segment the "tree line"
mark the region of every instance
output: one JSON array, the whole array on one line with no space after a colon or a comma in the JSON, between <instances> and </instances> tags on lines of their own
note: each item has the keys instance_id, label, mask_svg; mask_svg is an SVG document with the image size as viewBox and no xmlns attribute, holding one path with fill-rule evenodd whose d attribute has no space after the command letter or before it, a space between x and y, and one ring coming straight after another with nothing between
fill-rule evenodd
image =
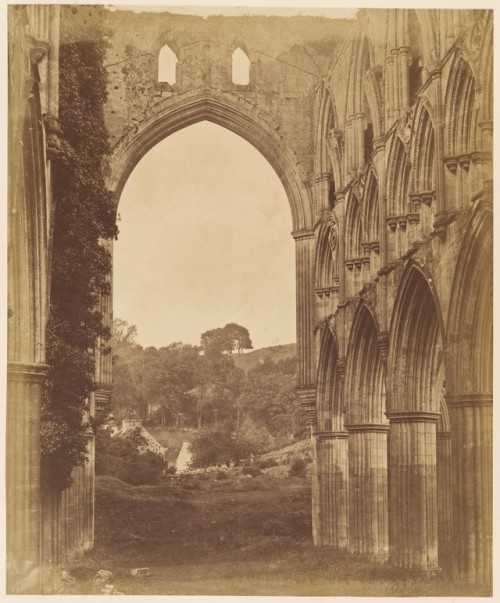
<instances>
[{"instance_id":1,"label":"tree line","mask_svg":"<svg viewBox=\"0 0 500 603\"><path fill-rule=\"evenodd\" d=\"M296 358L288 358L275 363L268 359L246 372L235 365L233 353L253 348L248 329L234 323L201 334L199 346L177 342L161 347L143 347L136 342L137 328L120 319L115 319L113 330L113 380L112 411L116 420L132 416L143 420L144 424L155 424L169 427L212 428L218 426L224 430L253 432L255 437L260 439L264 447L282 446L303 435L296 392Z\"/></svg>"}]
</instances>

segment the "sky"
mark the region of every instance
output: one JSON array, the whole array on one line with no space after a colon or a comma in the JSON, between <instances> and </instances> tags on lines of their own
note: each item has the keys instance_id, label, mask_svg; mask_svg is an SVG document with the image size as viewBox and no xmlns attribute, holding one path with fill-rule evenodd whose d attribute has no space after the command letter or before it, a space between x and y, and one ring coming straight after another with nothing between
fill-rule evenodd
<instances>
[{"instance_id":1,"label":"sky","mask_svg":"<svg viewBox=\"0 0 500 603\"><path fill-rule=\"evenodd\" d=\"M202 122L172 134L149 151L138 164L127 181L119 203L119 236L114 248L114 270L113 281L114 315L138 326L138 341L141 345L158 347L177 341L199 345L201 332L234 322L248 328L255 348L295 342L295 252L289 203L279 178L265 158L245 140L220 126L207 122Z\"/></svg>"},{"instance_id":2,"label":"sky","mask_svg":"<svg viewBox=\"0 0 500 603\"><path fill-rule=\"evenodd\" d=\"M170 5L162 3L145 2L141 4L124 2L105 5L111 10L132 10L137 12L148 11L146 12L156 11L161 12L166 11L178 14L190 14L205 17L213 15L235 16L244 15L292 16L299 15L320 16L332 18L354 18L358 9L354 7L334 7L329 0L314 2L314 6L309 2L266 2L251 2L233 3L216 0L212 2L199 0L191 5L187 3L174 2Z\"/></svg>"}]
</instances>

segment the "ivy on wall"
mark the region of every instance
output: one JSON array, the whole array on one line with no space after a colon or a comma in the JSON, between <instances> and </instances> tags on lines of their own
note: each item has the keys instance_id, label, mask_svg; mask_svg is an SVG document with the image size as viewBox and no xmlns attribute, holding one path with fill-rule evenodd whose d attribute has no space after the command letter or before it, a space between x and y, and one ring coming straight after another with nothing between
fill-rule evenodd
<instances>
[{"instance_id":1,"label":"ivy on wall","mask_svg":"<svg viewBox=\"0 0 500 603\"><path fill-rule=\"evenodd\" d=\"M64 139L57 156L53 161L52 183L53 187L54 215L50 301L50 312L47 329L47 362L49 366L48 385L41 410L42 423L41 434L42 478L44 484L61 488L70 485L73 467L85 463L89 425L85 420L89 394L95 387L93 380L94 366L93 351L99 337L110 338L110 332L103 324L103 316L97 309L100 297L109 293L110 254L99 242L103 239L111 239L117 236L114 196L106 189L103 170L106 156L110 151L104 116L104 106L107 96L107 75L104 64L107 43L98 18L101 7L91 7L93 19L84 19L75 7L61 7L60 84L59 119Z\"/></svg>"}]
</instances>

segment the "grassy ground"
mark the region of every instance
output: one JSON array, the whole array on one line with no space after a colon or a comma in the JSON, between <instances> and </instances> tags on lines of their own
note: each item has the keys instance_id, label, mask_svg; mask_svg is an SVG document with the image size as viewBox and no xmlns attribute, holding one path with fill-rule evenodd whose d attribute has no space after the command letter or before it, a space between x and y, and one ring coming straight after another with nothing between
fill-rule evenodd
<instances>
[{"instance_id":1,"label":"grassy ground","mask_svg":"<svg viewBox=\"0 0 500 603\"><path fill-rule=\"evenodd\" d=\"M314 548L310 541L310 482L301 478L279 478L264 474L254 478L218 472L179 478L163 486L129 486L114 478L98 477L96 487L96 545L93 553L71 571L77 580L76 593L94 593L92 579L98 568L112 571L116 588L123 593L133 595L272 595L433 596L467 596L488 594L451 581L444 575L423 579L395 575L388 567L340 555L329 549ZM142 579L132 578L129 569L145 566L151 569L151 577Z\"/></svg>"}]
</instances>

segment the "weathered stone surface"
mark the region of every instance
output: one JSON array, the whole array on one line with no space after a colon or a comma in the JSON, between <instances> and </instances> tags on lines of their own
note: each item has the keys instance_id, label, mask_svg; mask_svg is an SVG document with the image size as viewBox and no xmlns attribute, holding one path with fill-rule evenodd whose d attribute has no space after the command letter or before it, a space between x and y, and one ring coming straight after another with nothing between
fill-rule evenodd
<instances>
[{"instance_id":1,"label":"weathered stone surface","mask_svg":"<svg viewBox=\"0 0 500 603\"><path fill-rule=\"evenodd\" d=\"M176 130L207 119L242 136L264 154L280 177L290 202L296 244L298 379L299 394L314 441L313 524L315 542L384 558L388 553L393 565L414 571L435 571L445 550L451 551L454 574L488 585L492 577L492 222L492 10L363 10L351 21L295 17L198 17L159 13L108 12L105 21L111 35L107 63L110 80L106 117L111 135L108 184L118 195L137 162L152 146ZM9 593L40 590L40 564L62 563L66 544L52 550L54 529L41 529L37 443L44 356L51 198L48 157L58 149L57 127L41 114L57 117L57 67L58 7L30 6L10 9L9 165L9 306L8 473L7 478ZM111 390L110 359L97 355L95 406L105 409ZM250 80L247 87L231 83L231 55L240 46L250 60ZM55 527L64 509L76 506L88 520L92 509L74 492L47 506ZM167 43L178 59L175 83L158 82L158 55ZM49 185L34 187L23 178L24 161L37 166L29 178ZM74 7L76 18L95 19L92 7ZM32 143L48 129L48 152ZM112 299L102 299L102 311L111 321ZM24 121L28 101L35 109L28 123ZM76 537L69 538L75 551L84 545ZM32 78L35 64L41 85ZM22 435L29 446L16 446ZM82 491L91 496L88 479ZM451 537L450 525L461 526Z\"/></svg>"}]
</instances>

